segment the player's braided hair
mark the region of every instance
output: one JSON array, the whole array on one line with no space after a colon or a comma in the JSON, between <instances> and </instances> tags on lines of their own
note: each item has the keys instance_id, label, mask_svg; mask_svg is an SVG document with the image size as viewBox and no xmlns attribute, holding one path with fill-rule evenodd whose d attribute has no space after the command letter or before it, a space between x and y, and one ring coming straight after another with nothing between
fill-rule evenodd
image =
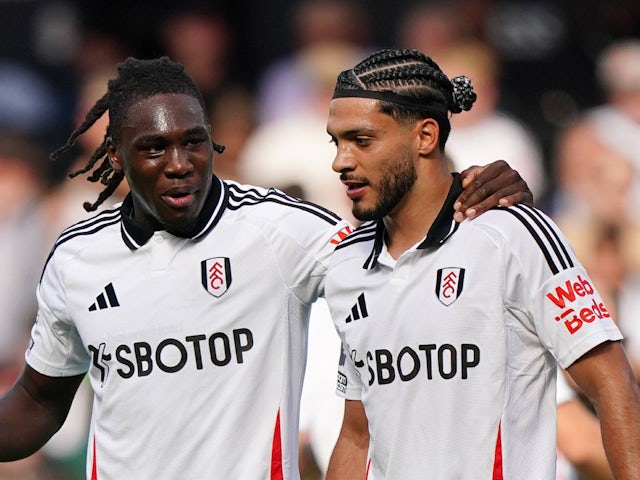
<instances>
[{"instance_id":1,"label":"player's braided hair","mask_svg":"<svg viewBox=\"0 0 640 480\"><path fill-rule=\"evenodd\" d=\"M450 124L446 112L457 113L470 109L477 98L470 80L465 76L458 76L450 80L442 71L434 60L417 50L411 49L383 49L371 55L351 69L341 73L338 77L335 91L361 90L383 92L391 92L406 98L408 102L380 101L381 111L392 116L398 120L414 120L428 116L436 119L440 126L440 145L443 149L450 132ZM440 115L431 107L441 105L446 111Z\"/></svg>"},{"instance_id":2,"label":"player's braided hair","mask_svg":"<svg viewBox=\"0 0 640 480\"><path fill-rule=\"evenodd\" d=\"M198 100L205 112L206 106L202 94L191 77L187 74L182 65L165 57L154 59L138 59L130 57L118 65L118 77L109 80L107 93L96 102L86 115L84 120L70 135L66 143L49 155L51 159L55 160L73 147L78 137L88 130L101 116L108 112L109 122L103 141L95 150L84 167L69 174L70 179L95 168L87 180L93 182L99 181L106 186L94 203L84 202L84 208L88 211L94 211L115 191L124 177L123 171L114 171L107 156L108 137L115 141L119 140L124 119L130 106L139 101L157 94L174 93L186 94ZM213 142L214 149L220 154L224 147ZM99 160L103 161L96 167Z\"/></svg>"}]
</instances>

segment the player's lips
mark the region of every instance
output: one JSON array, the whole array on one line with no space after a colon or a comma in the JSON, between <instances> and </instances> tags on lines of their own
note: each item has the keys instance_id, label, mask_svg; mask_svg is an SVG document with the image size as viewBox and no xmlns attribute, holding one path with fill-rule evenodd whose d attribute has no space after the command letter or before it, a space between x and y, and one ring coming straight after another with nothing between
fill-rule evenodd
<instances>
[{"instance_id":1,"label":"player's lips","mask_svg":"<svg viewBox=\"0 0 640 480\"><path fill-rule=\"evenodd\" d=\"M164 202L172 208L184 208L190 206L194 202L197 191L195 188L189 187L176 187L164 192L161 196Z\"/></svg>"},{"instance_id":2,"label":"player's lips","mask_svg":"<svg viewBox=\"0 0 640 480\"><path fill-rule=\"evenodd\" d=\"M343 178L342 182L347 188L346 195L352 200L361 197L364 193L365 188L367 187L367 183L358 181L350 180L344 180Z\"/></svg>"}]
</instances>

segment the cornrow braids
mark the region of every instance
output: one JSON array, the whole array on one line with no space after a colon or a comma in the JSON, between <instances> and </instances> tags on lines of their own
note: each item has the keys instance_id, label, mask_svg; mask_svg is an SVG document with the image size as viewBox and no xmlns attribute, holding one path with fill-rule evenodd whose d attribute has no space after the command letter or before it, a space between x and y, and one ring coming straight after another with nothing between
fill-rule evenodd
<instances>
[{"instance_id":1,"label":"cornrow braids","mask_svg":"<svg viewBox=\"0 0 640 480\"><path fill-rule=\"evenodd\" d=\"M399 120L413 121L427 116L435 119L440 126L440 146L443 150L451 128L448 113L456 114L470 109L477 98L470 80L464 76L459 76L450 80L442 71L435 61L418 50L410 49L383 49L371 55L349 70L344 71L338 76L333 97L362 96L380 100L380 108L383 113L390 115Z\"/></svg>"},{"instance_id":2,"label":"cornrow braids","mask_svg":"<svg viewBox=\"0 0 640 480\"><path fill-rule=\"evenodd\" d=\"M102 142L93 153L84 167L69 174L69 178L94 170L87 180L93 182L99 182L106 186L94 203L85 202L83 206L88 211L94 211L116 190L124 177L123 172L114 171L107 156L108 139L115 141L119 140L125 118L130 107L139 101L158 94L186 94L196 99L206 112L206 105L200 90L181 64L164 57L153 59L139 59L130 57L117 66L118 76L108 81L107 93L94 104L87 114L84 120L70 135L66 143L49 155L54 161L72 148L78 137L84 133L107 111L109 116L109 124ZM225 147L213 142L214 151L223 153ZM101 158L101 163L97 168L96 165Z\"/></svg>"}]
</instances>

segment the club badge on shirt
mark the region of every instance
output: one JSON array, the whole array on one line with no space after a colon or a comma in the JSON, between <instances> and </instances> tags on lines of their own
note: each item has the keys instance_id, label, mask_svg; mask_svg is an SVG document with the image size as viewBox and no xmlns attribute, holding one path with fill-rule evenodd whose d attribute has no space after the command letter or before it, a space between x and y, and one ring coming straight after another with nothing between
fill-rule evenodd
<instances>
[{"instance_id":1,"label":"club badge on shirt","mask_svg":"<svg viewBox=\"0 0 640 480\"><path fill-rule=\"evenodd\" d=\"M215 257L201 261L201 278L202 284L206 291L215 297L218 298L226 292L231 284L232 278L230 264L230 259L226 257Z\"/></svg>"},{"instance_id":2,"label":"club badge on shirt","mask_svg":"<svg viewBox=\"0 0 640 480\"><path fill-rule=\"evenodd\" d=\"M446 268L442 268L437 271L436 285L435 292L440 302L446 306L450 305L461 295L463 288L465 272L465 268L451 267Z\"/></svg>"}]
</instances>

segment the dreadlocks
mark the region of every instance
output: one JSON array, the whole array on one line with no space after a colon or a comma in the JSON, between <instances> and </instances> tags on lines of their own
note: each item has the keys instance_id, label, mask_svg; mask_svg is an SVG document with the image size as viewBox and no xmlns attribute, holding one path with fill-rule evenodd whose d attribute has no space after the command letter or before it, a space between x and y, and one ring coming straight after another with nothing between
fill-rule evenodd
<instances>
[{"instance_id":1,"label":"dreadlocks","mask_svg":"<svg viewBox=\"0 0 640 480\"><path fill-rule=\"evenodd\" d=\"M458 113L471 108L477 98L470 80L464 76L459 76L450 80L433 60L419 51L411 49L384 49L371 55L351 69L340 73L335 86L334 97L363 96L380 100L380 111L399 120L413 121L428 116L434 118L440 125L440 147L443 149L451 129L447 112Z\"/></svg>"},{"instance_id":2,"label":"dreadlocks","mask_svg":"<svg viewBox=\"0 0 640 480\"><path fill-rule=\"evenodd\" d=\"M119 141L123 122L129 109L134 103L157 94L174 93L185 94L197 99L205 112L206 106L200 90L181 64L172 61L167 57L148 60L129 58L117 66L118 76L108 82L107 93L96 102L86 115L85 119L70 135L66 143L49 155L54 161L74 146L77 138L85 132L108 111L109 123L102 142L93 153L84 167L69 174L70 179L94 169L87 180L93 182L101 182L105 187L94 203L85 202L83 205L86 211L94 211L116 190L124 177L123 171L114 171L107 156L108 140ZM213 143L214 150L220 154L224 150L224 146ZM101 160L100 165L95 166Z\"/></svg>"}]
</instances>

